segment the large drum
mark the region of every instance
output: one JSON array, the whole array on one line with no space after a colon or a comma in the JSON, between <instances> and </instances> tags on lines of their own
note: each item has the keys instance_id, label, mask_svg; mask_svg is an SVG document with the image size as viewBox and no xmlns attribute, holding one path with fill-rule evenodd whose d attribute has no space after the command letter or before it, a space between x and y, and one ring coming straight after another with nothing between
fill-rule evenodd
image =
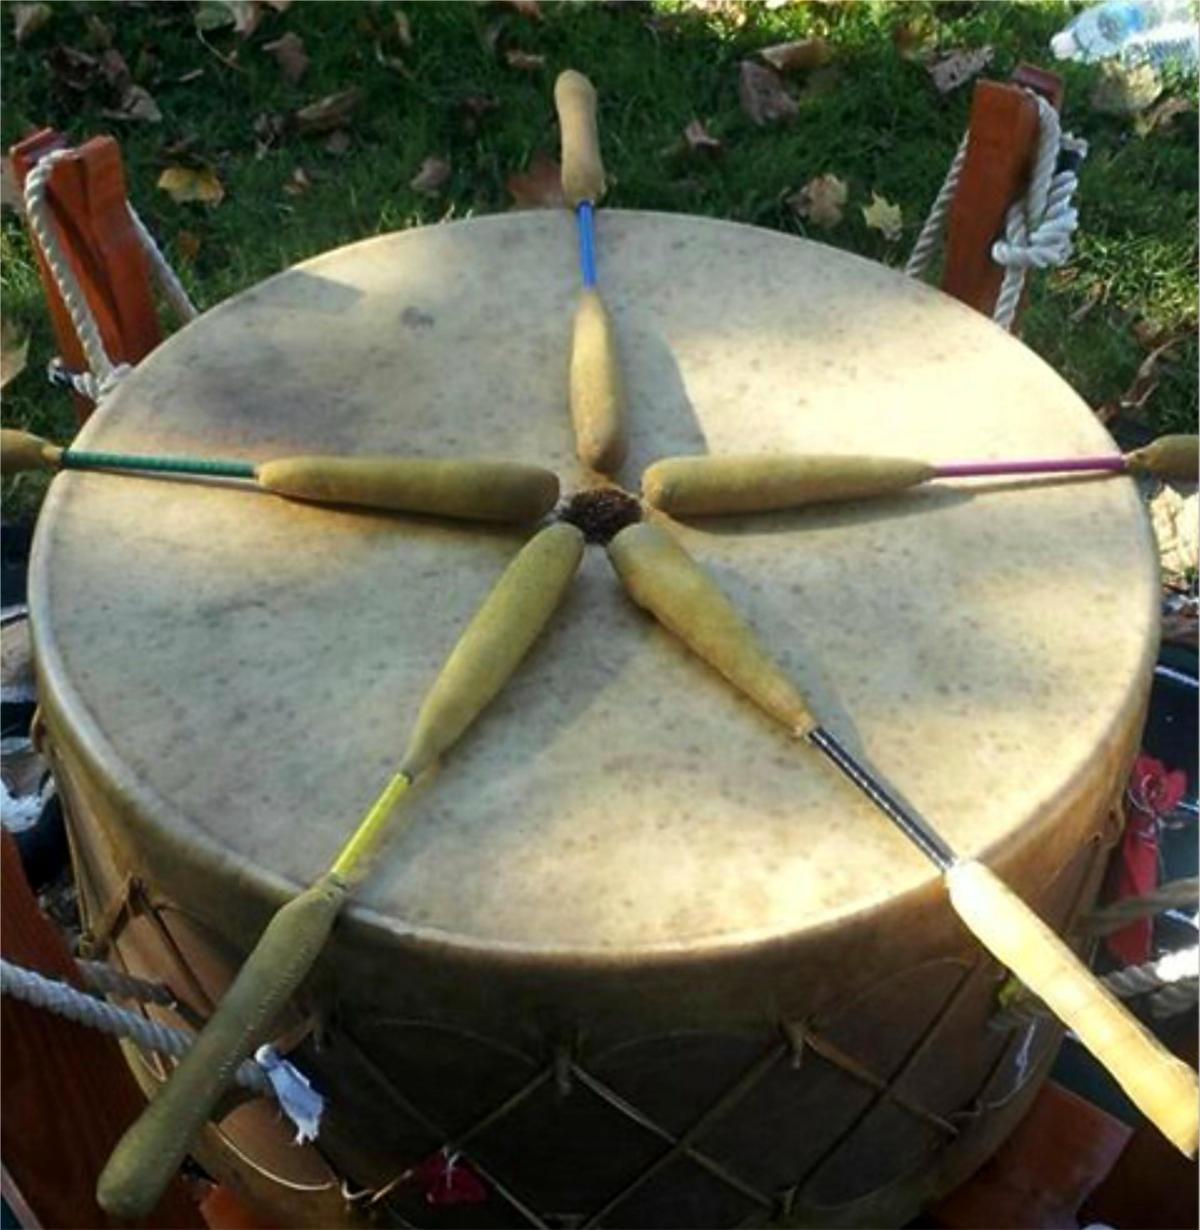
<instances>
[{"instance_id":1,"label":"large drum","mask_svg":"<svg viewBox=\"0 0 1200 1230\"><path fill-rule=\"evenodd\" d=\"M274 1108L242 1105L199 1145L202 1159L297 1225L371 1213L407 1225L676 1226L899 1224L985 1158L1020 1115L1056 1047L1055 1025L992 1026L1001 972L955 918L935 870L845 782L631 604L596 548L543 641L417 799L412 823L342 919L281 1040L329 1099L316 1147L281 1147ZM419 702L455 639L527 533L294 503L229 484L68 472L55 480L37 536L31 594L48 745L64 789L92 947L175 988L191 1018L203 1017L277 905L324 869L393 769ZM1147 692L1156 628L1156 558L1131 480L947 482L874 502L674 526L843 738L872 762L965 856L981 856L1060 930L1092 899ZM79 437L81 447L264 460L299 453L497 456L555 468L567 492L587 481L575 457L565 398L570 319L578 288L572 217L564 210L487 218L377 238L293 268L206 314L148 357ZM744 226L646 213L602 212L597 243L629 388L632 435L624 486L660 456L706 452L884 452L939 460L1103 453L1111 443L1086 406L1048 366L982 316L894 271L819 245ZM427 1179L437 1159L472 1171L447 1205Z\"/></svg>"}]
</instances>

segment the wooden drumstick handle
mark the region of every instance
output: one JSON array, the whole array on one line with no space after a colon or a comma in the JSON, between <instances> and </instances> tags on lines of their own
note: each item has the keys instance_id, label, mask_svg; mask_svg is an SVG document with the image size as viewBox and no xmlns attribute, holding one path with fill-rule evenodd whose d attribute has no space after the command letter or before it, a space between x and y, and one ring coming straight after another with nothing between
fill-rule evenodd
<instances>
[{"instance_id":1,"label":"wooden drumstick handle","mask_svg":"<svg viewBox=\"0 0 1200 1230\"><path fill-rule=\"evenodd\" d=\"M301 456L266 462L255 468L259 486L278 495L322 503L354 505L459 518L504 522L535 521L548 513L559 499L559 478L549 470L513 462L484 460L468 461L382 457L345 458L324 456Z\"/></svg>"},{"instance_id":2,"label":"wooden drumstick handle","mask_svg":"<svg viewBox=\"0 0 1200 1230\"><path fill-rule=\"evenodd\" d=\"M238 1066L265 1040L275 1018L305 978L322 949L348 891L344 884L328 874L282 907L272 919L234 981L193 1045L143 1113L124 1135L101 1174L96 1192L99 1204L113 1216L134 1219L148 1215L223 1092L231 1085Z\"/></svg>"},{"instance_id":3,"label":"wooden drumstick handle","mask_svg":"<svg viewBox=\"0 0 1200 1230\"><path fill-rule=\"evenodd\" d=\"M606 191L605 175L600 153L596 117L596 93L589 79L577 71L568 69L561 73L556 80L554 93L561 131L562 187L567 204L573 209L585 200L597 205Z\"/></svg>"},{"instance_id":4,"label":"wooden drumstick handle","mask_svg":"<svg viewBox=\"0 0 1200 1230\"><path fill-rule=\"evenodd\" d=\"M675 515L713 515L771 511L815 503L882 495L920 484L935 476L934 466L919 460L865 456L796 455L770 456L675 457L657 461L643 473L642 488L646 500L655 507Z\"/></svg>"},{"instance_id":5,"label":"wooden drumstick handle","mask_svg":"<svg viewBox=\"0 0 1200 1230\"><path fill-rule=\"evenodd\" d=\"M1195 435L1175 434L1160 437L1149 444L1125 455L1126 467L1131 473L1146 473L1160 478L1191 482L1200 481L1200 437Z\"/></svg>"},{"instance_id":6,"label":"wooden drumstick handle","mask_svg":"<svg viewBox=\"0 0 1200 1230\"><path fill-rule=\"evenodd\" d=\"M58 466L63 450L38 436L11 429L0 429L0 470L7 474L40 469L54 469Z\"/></svg>"},{"instance_id":7,"label":"wooden drumstick handle","mask_svg":"<svg viewBox=\"0 0 1200 1230\"><path fill-rule=\"evenodd\" d=\"M1200 1095L1196 1074L1170 1052L1088 971L1066 945L1035 913L985 866L972 860L955 864L945 875L952 905L967 927L1000 962L1010 969L1068 1026L1122 1087L1136 1105L1177 1148L1190 1157L1196 1154Z\"/></svg>"},{"instance_id":8,"label":"wooden drumstick handle","mask_svg":"<svg viewBox=\"0 0 1200 1230\"><path fill-rule=\"evenodd\" d=\"M646 521L625 528L612 539L607 548L610 560L631 597L740 690L799 737L818 726L795 685L767 651L708 574L664 530Z\"/></svg>"},{"instance_id":9,"label":"wooden drumstick handle","mask_svg":"<svg viewBox=\"0 0 1200 1230\"><path fill-rule=\"evenodd\" d=\"M583 289L574 317L569 382L570 408L576 440L577 455L590 469L610 476L621 466L627 451L626 400L612 320L596 288Z\"/></svg>"}]
</instances>

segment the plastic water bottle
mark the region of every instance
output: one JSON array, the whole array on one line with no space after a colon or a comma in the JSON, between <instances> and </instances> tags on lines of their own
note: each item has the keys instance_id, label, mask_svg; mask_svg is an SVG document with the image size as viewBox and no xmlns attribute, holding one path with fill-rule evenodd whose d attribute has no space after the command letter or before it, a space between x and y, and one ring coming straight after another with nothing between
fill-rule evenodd
<instances>
[{"instance_id":1,"label":"plastic water bottle","mask_svg":"<svg viewBox=\"0 0 1200 1230\"><path fill-rule=\"evenodd\" d=\"M1170 61L1194 70L1200 57L1200 27L1190 0L1107 0L1083 11L1066 27L1051 39L1050 48L1056 58L1092 62L1118 57L1127 63L1149 62L1157 65Z\"/></svg>"}]
</instances>

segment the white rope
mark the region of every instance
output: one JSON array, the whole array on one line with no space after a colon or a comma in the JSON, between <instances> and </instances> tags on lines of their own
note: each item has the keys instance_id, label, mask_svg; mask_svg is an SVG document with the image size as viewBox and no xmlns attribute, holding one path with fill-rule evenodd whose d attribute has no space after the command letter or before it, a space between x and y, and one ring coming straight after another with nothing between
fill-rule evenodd
<instances>
[{"instance_id":1,"label":"white rope","mask_svg":"<svg viewBox=\"0 0 1200 1230\"><path fill-rule=\"evenodd\" d=\"M1028 269L1061 265L1069 258L1078 216L1071 203L1079 181L1074 169L1055 170L1062 150L1069 150L1080 160L1087 154L1087 142L1062 132L1058 113L1044 98L1031 91L1039 112L1038 148L1025 199L1013 203L1006 216L1004 237L993 244L991 258L1006 269L993 312L994 320L1008 330L1013 326ZM963 137L904 270L911 277L922 277L942 239L948 216L966 158L970 133Z\"/></svg>"},{"instance_id":2,"label":"white rope","mask_svg":"<svg viewBox=\"0 0 1200 1230\"><path fill-rule=\"evenodd\" d=\"M13 997L34 1007L53 1012L77 1023L119 1038L128 1038L143 1050L178 1058L189 1050L194 1040L192 1032L166 1026L136 1013L121 1009L60 982L0 959L0 994ZM265 1071L252 1061L246 1061L239 1067L236 1077L238 1084L257 1093L271 1094L272 1086Z\"/></svg>"},{"instance_id":3,"label":"white rope","mask_svg":"<svg viewBox=\"0 0 1200 1230\"><path fill-rule=\"evenodd\" d=\"M96 403L107 395L130 369L129 364L115 364L107 353L98 325L59 238L47 200L47 187L55 165L73 156L74 150L65 149L51 152L38 161L25 180L24 199L29 223L68 312L90 370L82 373L68 372L59 365L57 379ZM127 203L130 219L163 295L178 318L185 322L195 319L198 313L182 284L162 253L149 230L131 205Z\"/></svg>"}]
</instances>

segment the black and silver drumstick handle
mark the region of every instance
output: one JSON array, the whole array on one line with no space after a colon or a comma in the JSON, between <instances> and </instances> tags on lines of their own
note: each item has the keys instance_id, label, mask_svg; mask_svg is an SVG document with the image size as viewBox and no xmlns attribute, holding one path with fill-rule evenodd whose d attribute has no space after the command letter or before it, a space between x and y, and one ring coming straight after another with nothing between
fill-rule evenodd
<instances>
[{"instance_id":1,"label":"black and silver drumstick handle","mask_svg":"<svg viewBox=\"0 0 1200 1230\"><path fill-rule=\"evenodd\" d=\"M1200 1090L1195 1073L1163 1047L1087 969L1055 933L981 862L960 859L929 823L903 804L878 776L853 755L816 718L790 678L764 648L708 574L663 529L646 522L623 529L608 545L609 556L631 596L751 699L822 754L913 841L942 872L954 910L985 948L1035 992L1111 1073L1146 1116L1185 1154L1195 1154L1200 1113Z\"/></svg>"},{"instance_id":2,"label":"black and silver drumstick handle","mask_svg":"<svg viewBox=\"0 0 1200 1230\"><path fill-rule=\"evenodd\" d=\"M591 469L611 476L620 466L627 450L626 401L612 320L596 286L594 211L607 188L600 152L596 120L596 93L588 78L574 70L565 70L556 80L555 97L561 128L563 194L567 205L575 211L578 223L583 290L573 319L570 367L570 406L578 456Z\"/></svg>"}]
</instances>

